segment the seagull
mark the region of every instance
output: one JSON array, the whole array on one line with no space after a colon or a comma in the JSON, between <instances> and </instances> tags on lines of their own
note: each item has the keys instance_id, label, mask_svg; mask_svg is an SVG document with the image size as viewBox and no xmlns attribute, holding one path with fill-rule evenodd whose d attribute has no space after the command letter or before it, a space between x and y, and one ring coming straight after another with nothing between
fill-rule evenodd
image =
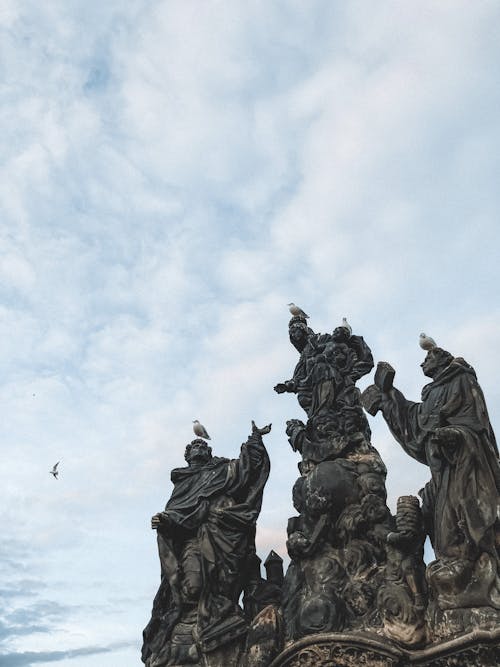
<instances>
[{"instance_id":1,"label":"seagull","mask_svg":"<svg viewBox=\"0 0 500 667\"><path fill-rule=\"evenodd\" d=\"M292 302L288 304L287 304L290 312L293 316L305 318L306 319L310 317L301 309L301 308L297 306Z\"/></svg>"},{"instance_id":2,"label":"seagull","mask_svg":"<svg viewBox=\"0 0 500 667\"><path fill-rule=\"evenodd\" d=\"M55 479L58 479L58 472L57 468L60 462L59 460L56 464L54 464L53 468L49 473L53 475Z\"/></svg>"},{"instance_id":3,"label":"seagull","mask_svg":"<svg viewBox=\"0 0 500 667\"><path fill-rule=\"evenodd\" d=\"M350 334L352 334L352 328L345 317L343 317L342 320L341 326L345 328L349 331Z\"/></svg>"},{"instance_id":4,"label":"seagull","mask_svg":"<svg viewBox=\"0 0 500 667\"><path fill-rule=\"evenodd\" d=\"M198 420L194 420L193 423L193 430L195 434L196 435L202 438L209 440L211 439L206 429Z\"/></svg>"},{"instance_id":5,"label":"seagull","mask_svg":"<svg viewBox=\"0 0 500 667\"><path fill-rule=\"evenodd\" d=\"M437 345L433 338L428 336L424 333L421 333L419 337L419 344L421 348L428 351L435 347L437 347Z\"/></svg>"}]
</instances>

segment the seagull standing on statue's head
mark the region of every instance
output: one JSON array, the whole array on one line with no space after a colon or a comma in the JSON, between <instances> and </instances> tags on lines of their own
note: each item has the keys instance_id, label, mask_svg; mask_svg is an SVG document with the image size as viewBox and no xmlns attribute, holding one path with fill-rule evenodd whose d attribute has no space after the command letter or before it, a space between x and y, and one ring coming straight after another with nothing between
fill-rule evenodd
<instances>
[{"instance_id":1,"label":"seagull standing on statue's head","mask_svg":"<svg viewBox=\"0 0 500 667\"><path fill-rule=\"evenodd\" d=\"M432 348L437 347L437 345L433 338L429 337L425 333L421 333L419 337L419 344L421 348L427 351L431 350Z\"/></svg>"},{"instance_id":2,"label":"seagull standing on statue's head","mask_svg":"<svg viewBox=\"0 0 500 667\"><path fill-rule=\"evenodd\" d=\"M301 308L297 306L292 302L288 304L287 304L290 312L293 316L305 318L306 319L310 317L301 309Z\"/></svg>"},{"instance_id":3,"label":"seagull standing on statue's head","mask_svg":"<svg viewBox=\"0 0 500 667\"><path fill-rule=\"evenodd\" d=\"M211 439L207 431L203 425L197 420L193 420L193 430L196 436L201 437L201 438L209 440Z\"/></svg>"},{"instance_id":4,"label":"seagull standing on statue's head","mask_svg":"<svg viewBox=\"0 0 500 667\"><path fill-rule=\"evenodd\" d=\"M349 331L349 334L352 334L352 328L345 317L343 317L342 320L341 326Z\"/></svg>"}]
</instances>

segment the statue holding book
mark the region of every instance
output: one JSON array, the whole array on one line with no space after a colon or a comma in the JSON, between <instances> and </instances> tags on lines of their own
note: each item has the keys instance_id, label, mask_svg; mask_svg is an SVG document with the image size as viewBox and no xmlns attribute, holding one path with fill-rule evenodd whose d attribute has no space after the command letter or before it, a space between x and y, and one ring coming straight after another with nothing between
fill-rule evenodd
<instances>
[{"instance_id":1,"label":"statue holding book","mask_svg":"<svg viewBox=\"0 0 500 667\"><path fill-rule=\"evenodd\" d=\"M487 607L500 610L500 523L499 519L500 471L496 441L489 419L484 397L473 368L463 358L456 358L444 349L434 346L428 352L421 366L423 371L432 381L423 388L421 402L408 401L393 385L394 371L389 364L382 362L378 365L374 384L366 390L361 398L365 407L371 414L381 411L395 439L410 456L430 468L431 478L421 492L425 529L431 540L437 560L426 568L431 598L439 610Z\"/></svg>"}]
</instances>

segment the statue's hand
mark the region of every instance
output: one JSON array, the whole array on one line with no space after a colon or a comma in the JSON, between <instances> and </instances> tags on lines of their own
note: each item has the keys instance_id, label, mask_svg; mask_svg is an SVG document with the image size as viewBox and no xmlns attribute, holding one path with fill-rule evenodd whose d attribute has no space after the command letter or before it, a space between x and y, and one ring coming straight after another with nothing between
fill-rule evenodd
<instances>
[{"instance_id":1,"label":"statue's hand","mask_svg":"<svg viewBox=\"0 0 500 667\"><path fill-rule=\"evenodd\" d=\"M151 520L151 526L154 531L160 528L166 528L169 522L168 515L164 512L160 512L153 516Z\"/></svg>"},{"instance_id":2,"label":"statue's hand","mask_svg":"<svg viewBox=\"0 0 500 667\"><path fill-rule=\"evenodd\" d=\"M301 432L305 430L305 425L301 420L295 419L290 419L292 420L287 420L286 425L286 434L290 437L294 435L298 432Z\"/></svg>"},{"instance_id":3,"label":"statue's hand","mask_svg":"<svg viewBox=\"0 0 500 667\"><path fill-rule=\"evenodd\" d=\"M282 393L289 392L295 392L296 390L295 384L293 380L289 380L282 383L278 383L274 388L275 391L280 394Z\"/></svg>"},{"instance_id":4,"label":"statue's hand","mask_svg":"<svg viewBox=\"0 0 500 667\"><path fill-rule=\"evenodd\" d=\"M257 427L254 421L252 419L252 434L264 435L269 433L271 431L272 425L271 423L261 428Z\"/></svg>"}]
</instances>

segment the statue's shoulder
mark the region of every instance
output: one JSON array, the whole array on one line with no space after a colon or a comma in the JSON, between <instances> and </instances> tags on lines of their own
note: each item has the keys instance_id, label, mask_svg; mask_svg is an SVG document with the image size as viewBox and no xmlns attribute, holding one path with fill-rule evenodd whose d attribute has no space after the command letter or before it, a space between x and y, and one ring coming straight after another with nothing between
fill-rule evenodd
<instances>
[{"instance_id":1,"label":"statue's shoulder","mask_svg":"<svg viewBox=\"0 0 500 667\"><path fill-rule=\"evenodd\" d=\"M475 370L463 357L457 357L452 361L451 366L459 369L460 371L472 376L476 379L477 378Z\"/></svg>"},{"instance_id":2,"label":"statue's shoulder","mask_svg":"<svg viewBox=\"0 0 500 667\"><path fill-rule=\"evenodd\" d=\"M459 378L462 378L470 382L477 383L477 376L473 367L461 357L456 357L443 372L441 376L443 380L449 382Z\"/></svg>"},{"instance_id":3,"label":"statue's shoulder","mask_svg":"<svg viewBox=\"0 0 500 667\"><path fill-rule=\"evenodd\" d=\"M183 467L175 468L171 471L171 482L175 483L192 475L192 470L188 465Z\"/></svg>"}]
</instances>

